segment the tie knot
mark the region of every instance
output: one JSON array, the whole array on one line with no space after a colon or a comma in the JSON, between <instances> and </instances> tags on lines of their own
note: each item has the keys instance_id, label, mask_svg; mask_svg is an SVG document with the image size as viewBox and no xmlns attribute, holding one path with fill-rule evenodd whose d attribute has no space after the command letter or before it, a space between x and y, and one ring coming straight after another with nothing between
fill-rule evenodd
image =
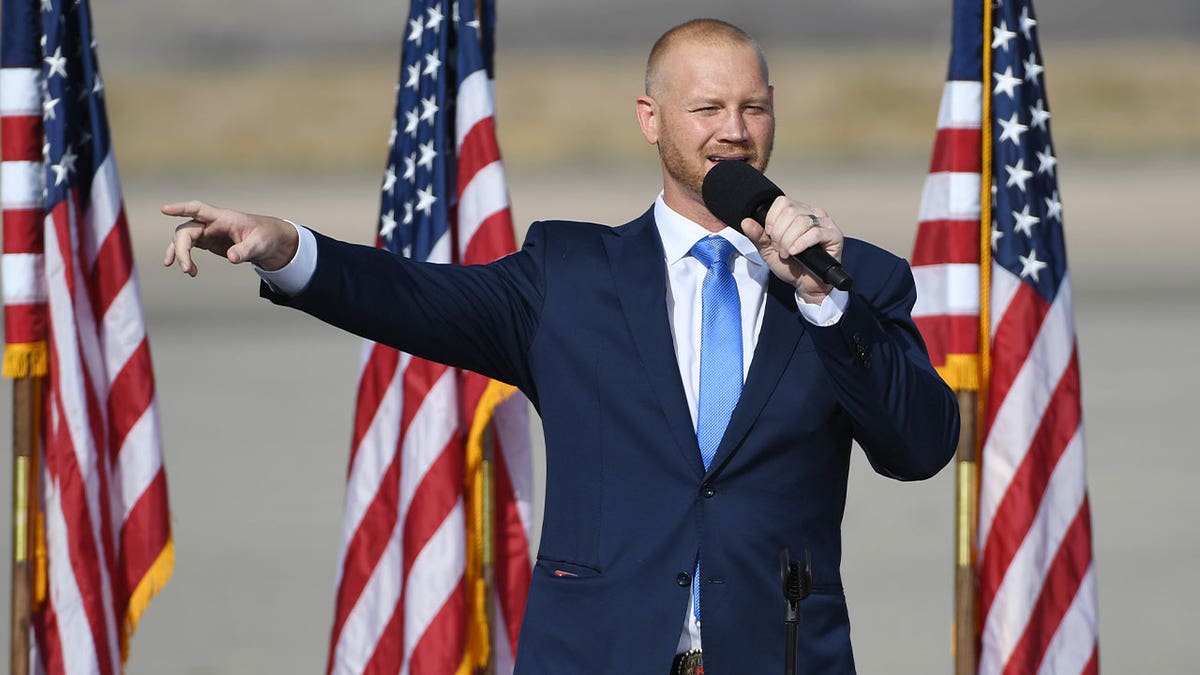
<instances>
[{"instance_id":1,"label":"tie knot","mask_svg":"<svg viewBox=\"0 0 1200 675\"><path fill-rule=\"evenodd\" d=\"M720 236L709 236L698 241L690 250L691 255L709 268L718 262L724 263L729 268L733 258L738 252L732 243Z\"/></svg>"}]
</instances>

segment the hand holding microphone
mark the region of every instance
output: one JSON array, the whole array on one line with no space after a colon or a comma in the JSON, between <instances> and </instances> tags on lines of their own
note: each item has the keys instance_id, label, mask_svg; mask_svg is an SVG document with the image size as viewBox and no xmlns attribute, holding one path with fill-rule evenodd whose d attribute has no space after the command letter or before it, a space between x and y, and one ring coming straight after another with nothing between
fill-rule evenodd
<instances>
[{"instance_id":1,"label":"hand holding microphone","mask_svg":"<svg viewBox=\"0 0 1200 675\"><path fill-rule=\"evenodd\" d=\"M805 301L817 304L829 293L830 286L844 290L851 289L852 281L839 262L844 236L824 212L786 198L781 190L755 168L744 162L726 161L717 163L706 175L702 187L702 194L706 207L725 224L743 233L757 245L764 259L776 275L795 286Z\"/></svg>"}]
</instances>

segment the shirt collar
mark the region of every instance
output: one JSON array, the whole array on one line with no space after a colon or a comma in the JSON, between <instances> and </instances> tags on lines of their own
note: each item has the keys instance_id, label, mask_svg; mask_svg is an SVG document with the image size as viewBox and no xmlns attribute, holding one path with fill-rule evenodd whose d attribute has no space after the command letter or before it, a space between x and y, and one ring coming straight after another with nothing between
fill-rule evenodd
<instances>
[{"instance_id":1,"label":"shirt collar","mask_svg":"<svg viewBox=\"0 0 1200 675\"><path fill-rule=\"evenodd\" d=\"M667 264L671 265L688 256L691 249L696 242L714 233L670 208L665 202L661 191L654 204L654 217L664 249ZM731 228L727 227L714 234L727 239L749 263L756 265L766 265L755 245L744 235Z\"/></svg>"}]
</instances>

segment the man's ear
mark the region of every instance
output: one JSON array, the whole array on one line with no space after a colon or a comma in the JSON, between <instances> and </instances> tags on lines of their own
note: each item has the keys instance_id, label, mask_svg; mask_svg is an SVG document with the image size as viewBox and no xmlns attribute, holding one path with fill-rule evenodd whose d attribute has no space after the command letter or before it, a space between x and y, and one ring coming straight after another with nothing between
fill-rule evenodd
<instances>
[{"instance_id":1,"label":"man's ear","mask_svg":"<svg viewBox=\"0 0 1200 675\"><path fill-rule=\"evenodd\" d=\"M636 101L636 112L640 128L644 137L649 144L657 144L659 134L658 129L659 117L658 107L654 99L647 95L640 95Z\"/></svg>"}]
</instances>

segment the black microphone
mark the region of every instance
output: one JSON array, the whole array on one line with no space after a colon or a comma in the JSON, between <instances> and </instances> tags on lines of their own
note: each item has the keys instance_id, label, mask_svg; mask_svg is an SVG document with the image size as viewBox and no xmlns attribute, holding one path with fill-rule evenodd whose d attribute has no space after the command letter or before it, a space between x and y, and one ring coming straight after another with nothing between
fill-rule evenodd
<instances>
[{"instance_id":1,"label":"black microphone","mask_svg":"<svg viewBox=\"0 0 1200 675\"><path fill-rule=\"evenodd\" d=\"M719 161L707 174L702 185L702 198L710 212L731 228L742 232L741 221L748 217L762 224L771 205L776 198L784 195L782 190L751 165L741 161ZM794 256L823 282L841 290L849 291L854 281L844 270L841 264L819 245L815 245Z\"/></svg>"},{"instance_id":2,"label":"black microphone","mask_svg":"<svg viewBox=\"0 0 1200 675\"><path fill-rule=\"evenodd\" d=\"M785 548L781 553L781 579L784 596L788 606L786 622L795 622L799 620L799 603L811 594L813 585L812 576L811 557L809 551L805 549L805 562L803 568L799 561L790 560L789 550Z\"/></svg>"}]
</instances>

